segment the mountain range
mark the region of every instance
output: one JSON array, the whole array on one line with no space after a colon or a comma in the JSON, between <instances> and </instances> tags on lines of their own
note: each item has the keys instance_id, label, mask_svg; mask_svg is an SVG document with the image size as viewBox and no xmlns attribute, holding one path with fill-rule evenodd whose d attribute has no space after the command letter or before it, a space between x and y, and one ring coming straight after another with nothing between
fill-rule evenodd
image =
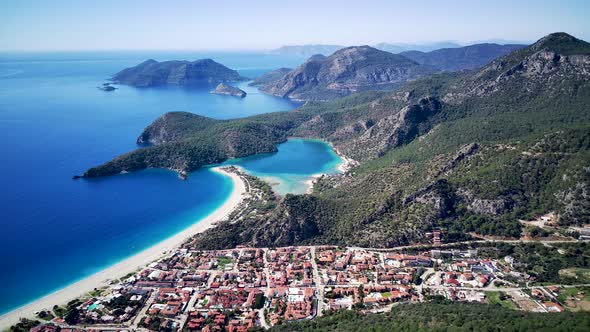
<instances>
[{"instance_id":1,"label":"mountain range","mask_svg":"<svg viewBox=\"0 0 590 332\"><path fill-rule=\"evenodd\" d=\"M340 49L328 57L319 54L313 56L303 64L278 79L261 85L260 89L267 93L296 100L328 100L338 98L356 92L371 89L386 88L413 79L434 73L435 69L420 64L405 57L376 49L368 46L359 46Z\"/></svg>"},{"instance_id":2,"label":"mountain range","mask_svg":"<svg viewBox=\"0 0 590 332\"><path fill-rule=\"evenodd\" d=\"M280 68L267 73L252 81L250 85L259 86L261 91L278 96L302 101L319 100L332 100L360 91L392 88L403 83L440 71L455 71L476 69L496 58L524 46L520 45L480 44L464 47L439 49L431 52L408 51L397 55L368 46L358 46L339 49L327 57L321 54L312 55L306 62L294 69ZM210 59L192 61L171 61L159 62L150 59L133 67L124 69L113 76L113 82L140 87L148 87L162 85L177 85L188 86L198 84L212 84L244 80L237 71L228 68Z\"/></svg>"},{"instance_id":3,"label":"mountain range","mask_svg":"<svg viewBox=\"0 0 590 332\"><path fill-rule=\"evenodd\" d=\"M260 90L275 95L296 100L331 100L364 90L390 89L394 86L440 71L453 71L470 70L478 68L501 56L525 46L520 45L478 44L464 47L438 49L430 52L410 51L394 54L368 46L349 47L341 49L326 57L320 54L313 55L305 63L290 71L283 68L264 75L252 84L260 86Z\"/></svg>"},{"instance_id":4,"label":"mountain range","mask_svg":"<svg viewBox=\"0 0 590 332\"><path fill-rule=\"evenodd\" d=\"M449 48L457 48L480 44L497 44L501 45L516 44L527 44L527 43L512 41L508 41L500 39L492 39L490 40L474 42L466 44L462 44L448 41L425 43L387 43L383 42L371 46L377 49L395 54L408 51L430 52L435 50ZM295 56L307 58L316 54L321 54L327 56L347 46L339 45L313 44L306 45L295 45L283 46L279 48L271 50L267 53L273 54L291 56Z\"/></svg>"},{"instance_id":5,"label":"mountain range","mask_svg":"<svg viewBox=\"0 0 590 332\"><path fill-rule=\"evenodd\" d=\"M421 241L432 228L443 228L445 241L468 239L472 234L519 237L522 227L518 220L554 211L563 225L581 225L590 218L590 44L564 33L555 33L542 38L530 46L518 49L474 71L427 74L422 65L398 55L383 54L369 47L343 49L350 56L360 54L365 58L363 73L369 73L387 63L393 67L372 79L387 83L416 74L412 80L383 91L366 91L327 102L309 102L294 111L265 114L241 119L222 121L182 112L167 113L152 123L138 138L138 143L149 142L154 146L138 149L87 171L85 177L103 176L153 167L173 169L184 172L231 158L276 151L276 145L293 136L316 138L328 141L343 154L360 162L344 176L326 176L318 179L311 194L269 198L237 218L228 220L198 237L199 246L206 248L229 248L237 245L272 246L312 243L384 247ZM306 66L322 82L313 88L329 90L324 77L358 80L358 84L366 82L366 77L342 76L350 62L340 62L337 57L314 57ZM279 90L303 95L306 91ZM307 71L301 70L301 78L309 79Z\"/></svg>"},{"instance_id":6,"label":"mountain range","mask_svg":"<svg viewBox=\"0 0 590 332\"><path fill-rule=\"evenodd\" d=\"M423 65L430 65L442 71L456 71L476 69L485 65L495 59L505 55L515 50L525 47L525 45L474 44L469 46L452 48L444 48L435 50L428 52L414 51L416 50L401 52L400 54Z\"/></svg>"}]
</instances>

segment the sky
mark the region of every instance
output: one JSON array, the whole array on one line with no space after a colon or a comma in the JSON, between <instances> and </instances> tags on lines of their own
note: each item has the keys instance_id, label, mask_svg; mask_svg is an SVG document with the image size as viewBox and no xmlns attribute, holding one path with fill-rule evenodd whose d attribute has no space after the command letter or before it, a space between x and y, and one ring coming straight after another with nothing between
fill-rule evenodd
<instances>
[{"instance_id":1,"label":"sky","mask_svg":"<svg viewBox=\"0 0 590 332\"><path fill-rule=\"evenodd\" d=\"M66 0L36 1L1 0L0 5L0 51L117 50L191 50L270 49L285 45L311 44L370 45L381 42L402 43L423 43L439 41L453 41L463 43L494 39L517 41L534 41L551 32L563 31L585 40L590 40L590 0L555 1L539 0L480 0L412 1L384 0L340 1L324 0L286 0L147 1L125 0L74 1Z\"/></svg>"}]
</instances>

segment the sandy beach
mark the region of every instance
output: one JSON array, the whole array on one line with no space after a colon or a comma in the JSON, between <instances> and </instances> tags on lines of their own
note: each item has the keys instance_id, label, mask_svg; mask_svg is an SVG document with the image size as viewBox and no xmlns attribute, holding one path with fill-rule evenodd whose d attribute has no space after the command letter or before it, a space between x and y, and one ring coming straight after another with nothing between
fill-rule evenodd
<instances>
[{"instance_id":1,"label":"sandy beach","mask_svg":"<svg viewBox=\"0 0 590 332\"><path fill-rule=\"evenodd\" d=\"M4 329L18 322L20 317L32 318L35 312L52 308L56 304L64 304L98 287L108 285L109 280L117 279L137 270L160 258L163 254L178 247L190 237L213 227L216 222L227 217L231 211L239 205L243 199L246 188L240 177L236 174L227 172L218 167L210 169L232 178L234 188L230 196L223 205L206 217L183 231L158 243L151 247L116 264L55 292L26 305L0 316L0 328Z\"/></svg>"},{"instance_id":2,"label":"sandy beach","mask_svg":"<svg viewBox=\"0 0 590 332\"><path fill-rule=\"evenodd\" d=\"M353 167L358 164L356 161L346 156L337 149L330 143L331 147L339 157L341 161L337 168L340 174L345 174ZM310 177L311 178L304 182L307 187L306 194L310 194L313 192L313 188L316 180L324 175L330 175L322 173L320 174L315 174Z\"/></svg>"}]
</instances>

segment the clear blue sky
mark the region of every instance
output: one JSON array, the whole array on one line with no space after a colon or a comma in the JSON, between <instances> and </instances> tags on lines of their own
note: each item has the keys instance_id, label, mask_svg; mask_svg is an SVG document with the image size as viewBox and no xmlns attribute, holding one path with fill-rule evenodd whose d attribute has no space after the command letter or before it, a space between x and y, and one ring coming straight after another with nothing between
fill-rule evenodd
<instances>
[{"instance_id":1,"label":"clear blue sky","mask_svg":"<svg viewBox=\"0 0 590 332\"><path fill-rule=\"evenodd\" d=\"M45 0L33 1L0 0L0 50L85 50L108 49L249 49L272 48L288 44L305 44L316 43L354 45L384 42L400 42L415 43L447 40L466 42L499 38L509 40L535 40L550 32L564 31L586 40L590 40L590 0L557 1L535 0L524 1L486 0L406 1L388 0L337 1L327 0L285 0L147 1L106 0L90 1Z\"/></svg>"}]
</instances>

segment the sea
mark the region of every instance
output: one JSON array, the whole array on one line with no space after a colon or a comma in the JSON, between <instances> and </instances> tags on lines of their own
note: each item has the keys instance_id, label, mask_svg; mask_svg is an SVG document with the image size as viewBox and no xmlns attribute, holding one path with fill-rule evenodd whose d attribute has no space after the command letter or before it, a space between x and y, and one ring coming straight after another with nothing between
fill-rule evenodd
<instances>
[{"instance_id":1,"label":"sea","mask_svg":"<svg viewBox=\"0 0 590 332\"><path fill-rule=\"evenodd\" d=\"M242 82L235 85L249 93L245 99L209 94L215 86L143 88L121 86L109 93L96 88L116 72L151 58L158 60L211 58L251 78L280 67L294 67L302 62L302 58L246 52L162 52L158 51L126 52L0 53L0 265L0 315L82 279L170 237L202 219L224 203L234 188L229 178L204 168L194 172L183 182L174 172L154 169L97 179L72 180L72 176L136 148L136 138L146 126L163 113L171 111L186 111L218 119L236 118L269 112L292 110L300 105L288 100L264 94ZM278 152L229 161L226 163L240 166L250 173L268 180L281 195L306 191L305 182L314 174L336 172L340 159L325 142L301 139L292 139L278 146Z\"/></svg>"}]
</instances>

